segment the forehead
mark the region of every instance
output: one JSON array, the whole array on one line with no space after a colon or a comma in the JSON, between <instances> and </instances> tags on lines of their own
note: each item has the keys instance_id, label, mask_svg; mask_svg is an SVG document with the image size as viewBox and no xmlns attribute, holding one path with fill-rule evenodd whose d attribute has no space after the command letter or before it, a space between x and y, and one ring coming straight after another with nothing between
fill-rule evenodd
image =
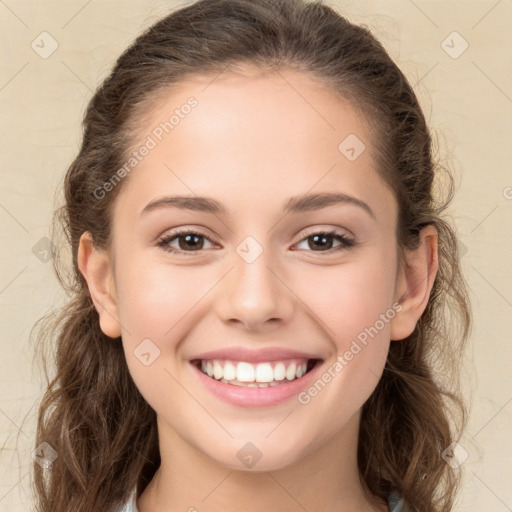
<instances>
[{"instance_id":1,"label":"forehead","mask_svg":"<svg viewBox=\"0 0 512 512\"><path fill-rule=\"evenodd\" d=\"M214 195L225 203L238 203L241 208L249 196L282 205L284 197L336 189L379 204L375 209L386 210L389 218L394 197L376 171L368 120L352 105L316 79L293 70L280 70L275 72L241 73L226 71L219 75L191 77L167 93L161 93L154 98L141 118L137 133L136 149L150 139L152 148L131 173L122 196L130 196L130 204L140 211L148 201L164 193Z\"/></svg>"},{"instance_id":2,"label":"forehead","mask_svg":"<svg viewBox=\"0 0 512 512\"><path fill-rule=\"evenodd\" d=\"M141 117L142 134L148 133L162 122L169 121L173 113L184 109L186 103L192 96L197 102L197 106L178 120L179 130L177 124L172 129L174 139L180 138L180 132L190 137L191 132L204 144L223 135L231 135L232 140L243 138L256 142L262 142L275 149L283 149L283 141L291 152L294 143L305 139L315 142L324 138L326 148L332 147L347 130L351 129L358 133L360 139L369 140L367 118L348 101L330 89L318 78L290 69L273 71L263 70L244 72L224 71L216 75L199 75L191 77L186 81L174 85L172 91L163 90L145 106L146 113Z\"/></svg>"}]
</instances>

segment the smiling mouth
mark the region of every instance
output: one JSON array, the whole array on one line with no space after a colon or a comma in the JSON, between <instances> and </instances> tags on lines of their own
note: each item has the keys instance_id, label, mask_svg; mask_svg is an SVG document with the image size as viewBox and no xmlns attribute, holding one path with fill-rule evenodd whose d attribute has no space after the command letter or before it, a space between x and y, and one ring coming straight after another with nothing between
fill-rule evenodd
<instances>
[{"instance_id":1,"label":"smiling mouth","mask_svg":"<svg viewBox=\"0 0 512 512\"><path fill-rule=\"evenodd\" d=\"M245 387L258 387L262 388L281 385L297 380L301 378L308 373L322 361L321 359L291 359L279 361L275 361L261 362L256 364L243 361L237 361L217 359L211 359L205 360L197 359L190 362L204 374L214 380L231 385Z\"/></svg>"}]
</instances>

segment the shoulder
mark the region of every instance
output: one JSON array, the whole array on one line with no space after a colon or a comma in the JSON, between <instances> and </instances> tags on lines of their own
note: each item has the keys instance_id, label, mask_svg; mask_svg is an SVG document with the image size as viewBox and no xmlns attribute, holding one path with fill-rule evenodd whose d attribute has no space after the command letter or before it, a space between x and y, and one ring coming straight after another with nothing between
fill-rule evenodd
<instances>
[{"instance_id":1,"label":"shoulder","mask_svg":"<svg viewBox=\"0 0 512 512\"><path fill-rule=\"evenodd\" d=\"M404 512L403 506L403 502L396 494L392 493L389 499L389 506L390 512ZM123 505L119 508L118 512L138 512L136 505L136 494L137 493L133 492L128 501Z\"/></svg>"},{"instance_id":2,"label":"shoulder","mask_svg":"<svg viewBox=\"0 0 512 512\"><path fill-rule=\"evenodd\" d=\"M133 491L129 498L127 502L122 505L118 510L117 512L138 512L138 510L136 504L136 491Z\"/></svg>"},{"instance_id":3,"label":"shoulder","mask_svg":"<svg viewBox=\"0 0 512 512\"><path fill-rule=\"evenodd\" d=\"M392 493L389 498L389 511L392 512L405 512L405 510L403 506L403 501L398 497L396 493Z\"/></svg>"}]
</instances>

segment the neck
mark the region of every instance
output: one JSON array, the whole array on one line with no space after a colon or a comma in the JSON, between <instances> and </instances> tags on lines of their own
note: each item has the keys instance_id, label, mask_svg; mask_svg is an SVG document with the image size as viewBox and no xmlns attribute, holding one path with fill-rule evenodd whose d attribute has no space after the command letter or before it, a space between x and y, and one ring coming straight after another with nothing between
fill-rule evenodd
<instances>
[{"instance_id":1,"label":"neck","mask_svg":"<svg viewBox=\"0 0 512 512\"><path fill-rule=\"evenodd\" d=\"M365 494L359 478L357 463L357 443L359 418L357 414L343 429L326 443L301 459L285 467L269 471L241 470L225 467L192 446L179 436L159 417L158 422L161 462L160 468L137 502L138 512L172 512L176 511L201 512L219 512L229 510L280 512L284 510L321 510L327 512L367 512L386 511L387 507L384 502L376 500L372 503Z\"/></svg>"}]
</instances>

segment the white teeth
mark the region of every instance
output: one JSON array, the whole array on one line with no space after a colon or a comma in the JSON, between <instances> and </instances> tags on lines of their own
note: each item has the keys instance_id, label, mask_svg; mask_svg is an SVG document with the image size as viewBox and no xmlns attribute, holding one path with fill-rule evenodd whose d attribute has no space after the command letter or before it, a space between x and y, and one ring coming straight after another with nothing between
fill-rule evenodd
<instances>
[{"instance_id":1,"label":"white teeth","mask_svg":"<svg viewBox=\"0 0 512 512\"><path fill-rule=\"evenodd\" d=\"M280 381L284 379L286 375L286 368L284 364L280 362L279 361L274 368L274 378L276 381Z\"/></svg>"},{"instance_id":2,"label":"white teeth","mask_svg":"<svg viewBox=\"0 0 512 512\"><path fill-rule=\"evenodd\" d=\"M219 360L202 360L200 365L202 372L213 378L222 382L241 386L254 387L267 387L285 383L301 377L306 373L307 367L307 363L301 363L300 360L295 361L271 363L272 362L264 362L257 364L253 364L246 362L234 362Z\"/></svg>"},{"instance_id":3,"label":"white teeth","mask_svg":"<svg viewBox=\"0 0 512 512\"><path fill-rule=\"evenodd\" d=\"M228 362L226 362L225 366L224 364L223 378L229 381L230 380L235 380L237 377L237 371L235 367L232 363Z\"/></svg>"},{"instance_id":4,"label":"white teeth","mask_svg":"<svg viewBox=\"0 0 512 512\"><path fill-rule=\"evenodd\" d=\"M251 364L243 362L239 362L237 366L237 380L240 382L254 382L255 372L254 368Z\"/></svg>"},{"instance_id":5,"label":"white teeth","mask_svg":"<svg viewBox=\"0 0 512 512\"><path fill-rule=\"evenodd\" d=\"M289 380L293 380L296 376L296 364L293 362L292 362L286 371L286 378Z\"/></svg>"},{"instance_id":6,"label":"white teeth","mask_svg":"<svg viewBox=\"0 0 512 512\"><path fill-rule=\"evenodd\" d=\"M215 379L219 379L223 377L223 369L219 362L215 360L213 364L213 374Z\"/></svg>"},{"instance_id":7,"label":"white teeth","mask_svg":"<svg viewBox=\"0 0 512 512\"><path fill-rule=\"evenodd\" d=\"M274 373L271 365L267 363L258 364L256 368L256 376L255 381L262 383L266 383L271 382L274 378Z\"/></svg>"}]
</instances>

